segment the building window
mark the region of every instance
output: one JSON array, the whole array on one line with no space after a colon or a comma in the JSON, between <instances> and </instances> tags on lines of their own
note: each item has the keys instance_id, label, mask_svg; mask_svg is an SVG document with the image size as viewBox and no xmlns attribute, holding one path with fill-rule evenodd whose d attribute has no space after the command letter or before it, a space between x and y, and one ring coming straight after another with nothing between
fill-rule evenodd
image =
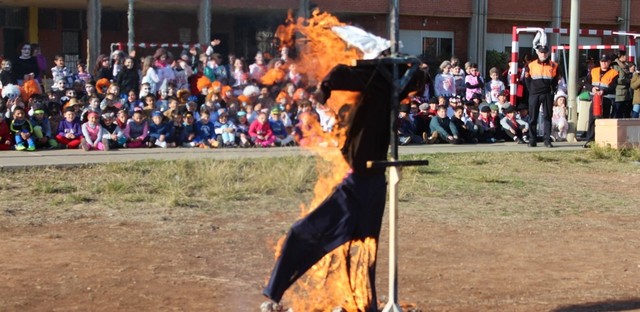
<instances>
[{"instance_id":1,"label":"building window","mask_svg":"<svg viewBox=\"0 0 640 312\"><path fill-rule=\"evenodd\" d=\"M0 10L0 26L11 28L25 28L27 25L28 16L26 8L5 8Z\"/></svg>"},{"instance_id":2,"label":"building window","mask_svg":"<svg viewBox=\"0 0 640 312\"><path fill-rule=\"evenodd\" d=\"M103 11L101 21L101 31L122 31L124 27L124 23L126 19L125 16L125 12L107 11Z\"/></svg>"},{"instance_id":3,"label":"building window","mask_svg":"<svg viewBox=\"0 0 640 312\"><path fill-rule=\"evenodd\" d=\"M429 56L431 58L448 59L452 56L453 52L453 38L426 37L422 37L422 51L423 55Z\"/></svg>"},{"instance_id":4,"label":"building window","mask_svg":"<svg viewBox=\"0 0 640 312\"><path fill-rule=\"evenodd\" d=\"M62 11L62 29L69 30L81 30L85 28L84 25L84 14L80 11L64 10L66 11Z\"/></svg>"},{"instance_id":5,"label":"building window","mask_svg":"<svg viewBox=\"0 0 640 312\"><path fill-rule=\"evenodd\" d=\"M80 50L80 32L76 31L62 31L62 53L66 55L67 54L79 54Z\"/></svg>"},{"instance_id":6,"label":"building window","mask_svg":"<svg viewBox=\"0 0 640 312\"><path fill-rule=\"evenodd\" d=\"M39 29L48 30L53 30L57 29L57 10L53 9L45 9L42 8L38 9L38 27Z\"/></svg>"}]
</instances>

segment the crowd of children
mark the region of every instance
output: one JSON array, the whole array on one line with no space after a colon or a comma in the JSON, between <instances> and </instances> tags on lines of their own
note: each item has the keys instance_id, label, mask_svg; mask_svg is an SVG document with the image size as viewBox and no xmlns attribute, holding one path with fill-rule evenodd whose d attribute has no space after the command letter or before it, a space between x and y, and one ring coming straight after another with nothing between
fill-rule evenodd
<instances>
[{"instance_id":1,"label":"crowd of children","mask_svg":"<svg viewBox=\"0 0 640 312\"><path fill-rule=\"evenodd\" d=\"M49 90L37 90L41 85L37 78L25 76L22 85L3 84L0 109L0 150L27 150L63 148L106 151L118 148L147 148L198 147L203 148L262 147L319 144L340 124L339 115L321 104L316 89L317 82L309 82L305 75L299 72L287 49L282 49L282 54L274 57L258 52L250 66L244 59L229 55L227 63L214 51L220 40L213 40L206 52L201 53L197 47L182 51L177 58L163 48L139 60L120 51L98 57L95 68L89 73L81 62L74 71L65 67L64 56L56 55L51 70L53 84ZM503 140L525 143L532 137L527 128L527 107L515 106L507 102L508 95L496 69L490 69L490 80L485 83L475 64L467 63L463 71L456 57L443 63L435 80L428 79L424 89L412 97L405 99L400 107L398 134L401 144L448 143L490 143ZM553 118L556 139L561 140L567 136L566 95L558 93ZM4 60L0 76L6 75L11 66Z\"/></svg>"},{"instance_id":2,"label":"crowd of children","mask_svg":"<svg viewBox=\"0 0 640 312\"><path fill-rule=\"evenodd\" d=\"M299 114L310 111L312 116L330 132L333 118L326 108L315 100L314 89L297 69L284 48L281 56L271 58L258 52L253 63L246 67L244 60L229 55L229 65L224 65L220 55L213 52L220 41L215 39L203 54L196 47L182 52L178 59L162 47L152 56L143 57L140 62L118 50L110 56L100 55L92 72L86 72L84 63L79 64L75 72L65 67L64 56L54 56L54 65L50 70L53 83L49 90L41 91L41 81L26 76L21 85L12 80L2 85L2 99L0 103L0 150L17 150L56 149L60 148L107 151L115 148L189 147L214 148L290 146L306 142L307 131L302 130ZM38 90L25 93L27 83L36 84ZM10 64L0 69L0 76L9 74ZM262 83L264 75L271 75L269 83Z\"/></svg>"},{"instance_id":3,"label":"crowd of children","mask_svg":"<svg viewBox=\"0 0 640 312\"><path fill-rule=\"evenodd\" d=\"M428 81L424 91L420 95L405 99L400 108L398 134L401 145L418 144L451 143L451 144L476 143L513 142L520 144L524 144L537 139L538 133L529 133L530 118L528 105L523 102L518 104L508 102L509 94L497 68L490 68L487 83L479 73L475 63L466 63L462 72L458 59L454 57L442 63L440 67L441 71L433 82ZM552 123L552 139L556 141L565 141L568 129L567 112L567 94L560 89L555 96Z\"/></svg>"}]
</instances>

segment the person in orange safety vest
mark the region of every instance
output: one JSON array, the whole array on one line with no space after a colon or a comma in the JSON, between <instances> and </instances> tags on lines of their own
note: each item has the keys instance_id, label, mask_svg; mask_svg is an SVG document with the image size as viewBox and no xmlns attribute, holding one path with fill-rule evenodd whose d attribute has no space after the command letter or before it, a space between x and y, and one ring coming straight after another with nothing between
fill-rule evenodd
<instances>
[{"instance_id":1,"label":"person in orange safety vest","mask_svg":"<svg viewBox=\"0 0 640 312\"><path fill-rule=\"evenodd\" d=\"M529 132L532 134L528 144L531 148L537 145L536 139L538 119L540 114L540 108L542 105L544 122L544 145L547 147L554 147L551 143L551 121L554 95L557 90L560 79L558 64L549 59L549 47L546 45L539 45L535 47L538 59L531 62L525 67L525 84L529 92L529 97L528 101L531 117L529 121Z\"/></svg>"},{"instance_id":2,"label":"person in orange safety vest","mask_svg":"<svg viewBox=\"0 0 640 312\"><path fill-rule=\"evenodd\" d=\"M591 105L591 108L589 112L589 119L585 148L591 147L592 143L595 139L595 121L597 117L608 118L609 119L613 100L615 99L615 94L618 77L618 73L615 69L611 68L611 59L609 55L603 54L600 58L600 66L593 68L587 77L585 84L586 89L590 90L593 97L599 96L602 100L601 115L596 111L594 115L594 105Z\"/></svg>"}]
</instances>

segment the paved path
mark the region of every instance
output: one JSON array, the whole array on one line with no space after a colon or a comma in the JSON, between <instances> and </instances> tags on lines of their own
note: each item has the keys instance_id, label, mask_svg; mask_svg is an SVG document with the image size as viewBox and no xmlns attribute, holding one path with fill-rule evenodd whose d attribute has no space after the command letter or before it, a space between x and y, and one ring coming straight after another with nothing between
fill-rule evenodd
<instances>
[{"instance_id":1,"label":"paved path","mask_svg":"<svg viewBox=\"0 0 640 312\"><path fill-rule=\"evenodd\" d=\"M221 149L176 148L172 149L147 148L114 150L107 152L97 151L85 152L81 150L46 150L30 152L22 151L0 151L0 170L18 169L37 166L51 166L60 167L102 163L131 161L152 159L161 160L200 159L204 158L223 159L274 157L305 155L311 155L311 152L297 147L285 147L281 148ZM535 148L510 142L506 143L468 145L452 145L446 144L402 146L399 150L400 155L443 153L478 152L536 152L582 150L582 143L554 143L555 148L551 149L543 147L541 143Z\"/></svg>"}]
</instances>

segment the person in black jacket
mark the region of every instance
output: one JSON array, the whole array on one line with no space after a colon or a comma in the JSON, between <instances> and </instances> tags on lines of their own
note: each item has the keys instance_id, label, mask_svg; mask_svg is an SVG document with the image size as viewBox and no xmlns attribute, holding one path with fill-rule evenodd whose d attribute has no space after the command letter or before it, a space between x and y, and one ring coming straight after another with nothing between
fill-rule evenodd
<instances>
[{"instance_id":1,"label":"person in black jacket","mask_svg":"<svg viewBox=\"0 0 640 312\"><path fill-rule=\"evenodd\" d=\"M130 57L125 58L122 70L120 70L115 80L116 84L120 85L120 94L128 95L129 92L133 90L137 94L139 93L139 89L140 79L138 72L134 66L134 60Z\"/></svg>"}]
</instances>

